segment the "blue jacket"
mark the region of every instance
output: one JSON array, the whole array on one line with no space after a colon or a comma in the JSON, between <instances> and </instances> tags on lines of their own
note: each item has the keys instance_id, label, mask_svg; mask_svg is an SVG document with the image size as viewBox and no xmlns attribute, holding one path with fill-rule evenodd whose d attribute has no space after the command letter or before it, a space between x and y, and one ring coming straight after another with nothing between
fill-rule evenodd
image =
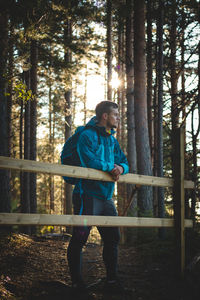
<instances>
[{"instance_id":1,"label":"blue jacket","mask_svg":"<svg viewBox=\"0 0 200 300\"><path fill-rule=\"evenodd\" d=\"M97 126L97 120L94 116L87 124L85 129L81 134L78 141L77 147L77 151L79 155L82 167L92 168L104 171L109 172L113 169L115 164L122 166L124 170L123 174L129 173L128 163L126 157L122 151L117 140L113 137L114 131L113 129L110 133L106 132L105 127ZM74 193L85 193L93 196L99 199L105 200L109 200L112 198L114 189L114 182L110 182L93 180L86 180L80 179L76 185L74 189Z\"/></svg>"}]
</instances>

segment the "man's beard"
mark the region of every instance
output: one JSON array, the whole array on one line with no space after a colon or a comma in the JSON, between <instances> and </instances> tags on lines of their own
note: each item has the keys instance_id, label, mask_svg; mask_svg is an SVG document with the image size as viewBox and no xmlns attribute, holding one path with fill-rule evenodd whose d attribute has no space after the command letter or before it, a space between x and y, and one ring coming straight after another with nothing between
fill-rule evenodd
<instances>
[{"instance_id":1,"label":"man's beard","mask_svg":"<svg viewBox=\"0 0 200 300\"><path fill-rule=\"evenodd\" d=\"M111 124L108 120L107 124L107 128L108 127L112 129L114 129L115 127L115 129L119 126Z\"/></svg>"}]
</instances>

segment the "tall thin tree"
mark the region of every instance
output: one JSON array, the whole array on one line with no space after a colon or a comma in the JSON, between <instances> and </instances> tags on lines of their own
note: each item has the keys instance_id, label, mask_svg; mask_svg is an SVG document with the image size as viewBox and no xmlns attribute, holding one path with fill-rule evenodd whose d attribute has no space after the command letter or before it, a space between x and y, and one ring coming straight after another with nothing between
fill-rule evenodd
<instances>
[{"instance_id":1,"label":"tall thin tree","mask_svg":"<svg viewBox=\"0 0 200 300\"><path fill-rule=\"evenodd\" d=\"M112 0L107 0L106 17L107 36L107 99L111 101L112 101L112 88L111 84L112 76Z\"/></svg>"},{"instance_id":2,"label":"tall thin tree","mask_svg":"<svg viewBox=\"0 0 200 300\"><path fill-rule=\"evenodd\" d=\"M136 138L137 160L138 174L152 175L152 171L150 149L148 128L147 111L147 105L146 82L146 74L145 37L145 0L137 1L134 1L134 84L135 106L135 116ZM138 201L139 215L152 215L153 211L152 198L152 187L142 186L138 193Z\"/></svg>"},{"instance_id":3,"label":"tall thin tree","mask_svg":"<svg viewBox=\"0 0 200 300\"><path fill-rule=\"evenodd\" d=\"M0 41L1 39L0 48L0 122L1 126L0 135L0 156L8 156L8 145L7 126L6 121L7 123L7 105L6 92L7 92L6 88L7 84L6 77L7 62L8 44L8 12L2 11L0 13ZM0 212L10 212L11 207L10 190L10 182L9 171L5 170L0 170Z\"/></svg>"},{"instance_id":4,"label":"tall thin tree","mask_svg":"<svg viewBox=\"0 0 200 300\"><path fill-rule=\"evenodd\" d=\"M164 5L163 0L159 0L159 14L157 27L158 45L158 123L157 130L158 128L157 141L157 152L158 156L157 161L157 176L159 177L163 177L163 13ZM164 199L164 188L162 187L158 187L158 215L160 218L164 218L165 214ZM160 230L159 228L159 235L162 239L164 236L164 231L162 227Z\"/></svg>"},{"instance_id":5,"label":"tall thin tree","mask_svg":"<svg viewBox=\"0 0 200 300\"><path fill-rule=\"evenodd\" d=\"M126 0L126 13L127 11L126 20L126 76L127 86L126 90L127 106L127 126L128 130L127 147L127 153L130 171L132 173L137 173L137 161L136 148L135 125L135 109L134 104L135 106L134 99L134 75L133 52L133 0ZM127 185L128 202L130 198L135 185ZM136 216L137 214L136 205L137 207L136 195L134 198L134 203L132 206L132 214Z\"/></svg>"},{"instance_id":6,"label":"tall thin tree","mask_svg":"<svg viewBox=\"0 0 200 300\"><path fill-rule=\"evenodd\" d=\"M71 79L70 75L66 77L68 81L67 83L67 87L64 94L65 100L65 140L66 140L71 136L72 116L72 111L71 113L72 107L72 102L71 104L72 98ZM66 72L67 74L67 69L68 65L72 62L72 54L70 49L68 43L71 43L72 39L72 27L71 20L67 18L66 25L64 31L64 39L65 43L64 44L65 50L65 54ZM64 210L65 214L71 214L72 212L72 188L70 184L65 183L65 189L64 206Z\"/></svg>"},{"instance_id":7,"label":"tall thin tree","mask_svg":"<svg viewBox=\"0 0 200 300\"><path fill-rule=\"evenodd\" d=\"M37 41L35 40L31 40L31 50L30 60L31 64L30 75L30 87L32 91L33 97L33 98L30 103L30 159L32 160L36 160L36 151L37 147L36 142L37 120L37 74L38 56L38 52ZM31 213L36 213L37 209L36 184L36 173L30 173L30 209ZM32 230L35 230L35 227L33 227Z\"/></svg>"},{"instance_id":8,"label":"tall thin tree","mask_svg":"<svg viewBox=\"0 0 200 300\"><path fill-rule=\"evenodd\" d=\"M148 114L148 123L149 137L150 141L151 153L152 153L153 142L152 131L153 125L152 127L153 122L152 107L153 107L152 90L153 67L152 58L153 51L152 50L153 43L152 28L152 4L152 0L148 0L147 3L147 94Z\"/></svg>"}]
</instances>

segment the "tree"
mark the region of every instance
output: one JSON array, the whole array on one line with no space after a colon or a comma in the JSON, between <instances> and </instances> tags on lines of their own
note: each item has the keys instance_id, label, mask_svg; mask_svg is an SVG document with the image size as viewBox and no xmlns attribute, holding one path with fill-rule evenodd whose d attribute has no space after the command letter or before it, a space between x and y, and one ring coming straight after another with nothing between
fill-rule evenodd
<instances>
[{"instance_id":1,"label":"tree","mask_svg":"<svg viewBox=\"0 0 200 300\"><path fill-rule=\"evenodd\" d=\"M158 119L157 150L158 157L157 162L157 176L162 177L163 177L163 6L164 4L162 0L159 0L159 16L157 28L158 44ZM158 187L158 217L163 218L164 218L165 214L164 199L164 188L162 187ZM162 227L160 230L159 228L159 233L160 237L164 237L164 231Z\"/></svg>"},{"instance_id":2,"label":"tree","mask_svg":"<svg viewBox=\"0 0 200 300\"><path fill-rule=\"evenodd\" d=\"M107 37L107 99L111 101L112 101L112 88L111 84L112 76L112 0L107 0L106 13Z\"/></svg>"},{"instance_id":3,"label":"tree","mask_svg":"<svg viewBox=\"0 0 200 300\"><path fill-rule=\"evenodd\" d=\"M7 119L7 100L6 96L7 88L7 81L6 74L7 64L8 42L8 11L6 6L6 10L0 12L0 41L1 39L0 48L0 122L1 126L0 135L0 156L8 156L8 144ZM11 205L10 198L10 179L8 170L0 170L0 193L1 197L0 204L0 212L10 212Z\"/></svg>"},{"instance_id":4,"label":"tree","mask_svg":"<svg viewBox=\"0 0 200 300\"><path fill-rule=\"evenodd\" d=\"M72 107L71 103L72 95L71 81L71 77L69 74L67 77L67 69L66 69L67 83L67 87L64 94L65 102L65 140L66 140L71 136L72 116L72 111L71 113ZM68 43L65 42L64 47L65 45L65 60L66 66L70 64L72 61L72 54L70 49L68 48L68 44L70 43L72 42L72 27L71 20L68 19L66 22L66 25L64 33L64 39L69 42ZM71 214L72 212L72 189L71 185L65 182L65 189L64 206L64 210L66 214Z\"/></svg>"},{"instance_id":5,"label":"tree","mask_svg":"<svg viewBox=\"0 0 200 300\"><path fill-rule=\"evenodd\" d=\"M135 107L134 98L134 75L133 52L133 0L126 0L126 10L127 14L126 19L126 76L127 86L126 90L127 106L127 127L128 131L127 146L127 153L130 171L130 173L137 173L137 157L136 153L135 124ZM134 197L134 204L132 207L132 215L136 216L137 212L136 208L137 204L136 197ZM128 185L127 188L128 199L130 199L134 185Z\"/></svg>"},{"instance_id":6,"label":"tree","mask_svg":"<svg viewBox=\"0 0 200 300\"><path fill-rule=\"evenodd\" d=\"M30 86L33 96L33 98L30 103L30 159L32 160L36 160L37 148L36 138L37 122L37 72L38 56L38 52L37 41L35 40L31 40L31 47L30 60L31 64L30 75ZM37 209L36 185L36 177L37 179L36 173L31 173L30 176L30 209L31 213L36 213ZM35 228L34 226L32 230L36 229Z\"/></svg>"},{"instance_id":7,"label":"tree","mask_svg":"<svg viewBox=\"0 0 200 300\"><path fill-rule=\"evenodd\" d=\"M135 111L136 144L137 154L137 166L139 174L152 175L151 159L150 154L149 136L148 132L147 109L146 82L146 68L145 45L145 0L135 1L134 4L134 81ZM138 204L139 212L138 212L140 216L148 215L152 215L153 211L152 198L152 188L150 187L142 186L138 193Z\"/></svg>"},{"instance_id":8,"label":"tree","mask_svg":"<svg viewBox=\"0 0 200 300\"><path fill-rule=\"evenodd\" d=\"M148 126L150 143L151 153L153 153L152 149L153 141L153 131L152 133L153 125L152 127L153 121L153 116L152 112L153 110L152 87L153 67L153 63L152 59L153 51L152 47L153 45L152 36L153 38L152 29L152 21L153 23L152 11L153 9L152 0L148 0L150 1L147 1L147 43L146 47L147 57L147 94L148 114Z\"/></svg>"}]
</instances>

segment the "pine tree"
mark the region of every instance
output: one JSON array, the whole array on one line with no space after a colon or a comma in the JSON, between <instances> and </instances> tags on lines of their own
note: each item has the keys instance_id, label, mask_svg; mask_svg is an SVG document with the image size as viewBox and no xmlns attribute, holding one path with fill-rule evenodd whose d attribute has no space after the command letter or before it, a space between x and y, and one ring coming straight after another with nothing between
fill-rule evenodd
<instances>
[{"instance_id":1,"label":"pine tree","mask_svg":"<svg viewBox=\"0 0 200 300\"><path fill-rule=\"evenodd\" d=\"M134 79L135 101L135 116L136 138L137 161L138 174L152 175L149 139L148 131L147 112L146 80L146 76L145 75L146 71L145 44L145 2L143 1L135 1L134 4ZM139 212L138 212L140 216L148 215L152 215L153 210L152 197L152 188L150 187L142 186L138 193L138 204Z\"/></svg>"},{"instance_id":2,"label":"pine tree","mask_svg":"<svg viewBox=\"0 0 200 300\"><path fill-rule=\"evenodd\" d=\"M0 11L0 41L1 39L0 48L0 122L1 126L0 135L0 156L8 156L8 143L7 118L7 100L6 96L7 88L7 81L6 74L7 64L8 42L8 20L9 16L7 7L5 7L5 11ZM0 193L1 197L0 206L0 212L10 212L10 178L8 170L0 170Z\"/></svg>"}]
</instances>

